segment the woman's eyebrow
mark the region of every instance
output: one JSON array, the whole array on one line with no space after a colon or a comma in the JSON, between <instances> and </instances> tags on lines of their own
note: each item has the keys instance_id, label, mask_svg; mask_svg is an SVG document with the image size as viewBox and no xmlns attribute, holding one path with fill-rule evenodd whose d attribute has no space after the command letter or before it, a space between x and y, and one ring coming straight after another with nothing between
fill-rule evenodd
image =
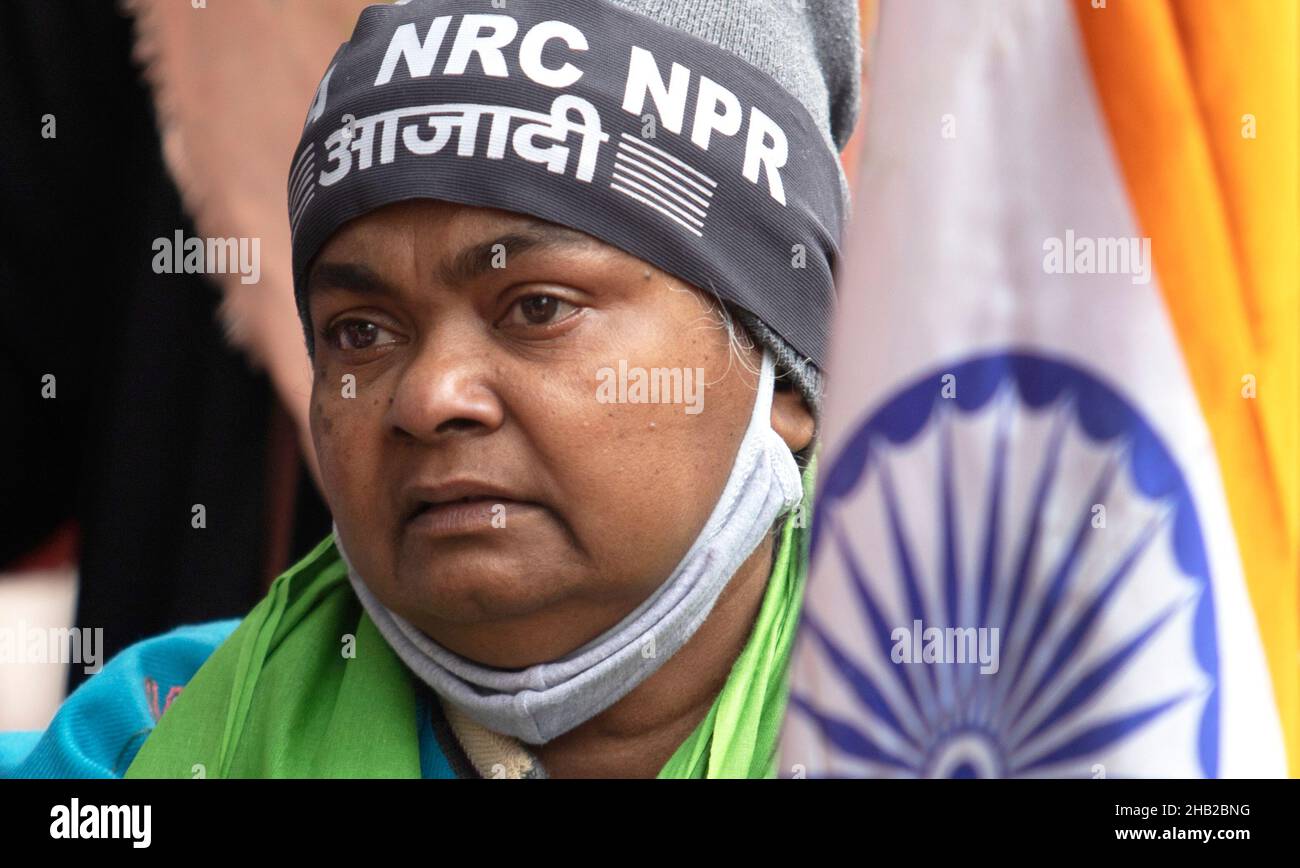
<instances>
[{"instance_id":1,"label":"woman's eyebrow","mask_svg":"<svg viewBox=\"0 0 1300 868\"><path fill-rule=\"evenodd\" d=\"M468 284L502 264L507 268L510 259L528 252L590 250L604 245L583 233L562 227L539 223L526 229L508 233L470 246L451 256L437 267L437 278L448 285L459 286ZM401 296L401 291L367 266L359 263L322 261L314 265L309 274L304 297L309 300L313 293L334 289L369 295Z\"/></svg>"},{"instance_id":2,"label":"woman's eyebrow","mask_svg":"<svg viewBox=\"0 0 1300 868\"><path fill-rule=\"evenodd\" d=\"M507 268L511 258L528 252L589 250L601 244L589 236L563 227L538 224L525 230L511 232L466 248L450 257L438 267L437 276L444 283L455 286L468 284L495 268Z\"/></svg>"},{"instance_id":3,"label":"woman's eyebrow","mask_svg":"<svg viewBox=\"0 0 1300 868\"><path fill-rule=\"evenodd\" d=\"M332 289L338 289L363 294L398 296L400 292L367 266L355 262L318 262L312 269L308 279L304 298L309 299L312 293Z\"/></svg>"}]
</instances>

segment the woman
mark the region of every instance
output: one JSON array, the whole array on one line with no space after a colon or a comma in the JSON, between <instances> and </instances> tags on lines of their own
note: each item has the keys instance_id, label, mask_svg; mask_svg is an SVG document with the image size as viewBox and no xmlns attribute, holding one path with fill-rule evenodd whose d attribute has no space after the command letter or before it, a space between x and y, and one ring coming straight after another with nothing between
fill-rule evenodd
<instances>
[{"instance_id":1,"label":"woman","mask_svg":"<svg viewBox=\"0 0 1300 868\"><path fill-rule=\"evenodd\" d=\"M772 776L785 695L785 672L806 569L802 501L812 489L811 455L845 186L837 158L856 115L857 34L854 3L538 2L485 14L474 0L418 0L368 8L324 75L291 166L289 189L296 293L315 374L310 425L335 533L275 582L267 597L242 621L182 629L127 650L68 700L54 724L11 772L148 776L701 777ZM81 724L95 704L115 703L114 723L87 734Z\"/></svg>"}]
</instances>

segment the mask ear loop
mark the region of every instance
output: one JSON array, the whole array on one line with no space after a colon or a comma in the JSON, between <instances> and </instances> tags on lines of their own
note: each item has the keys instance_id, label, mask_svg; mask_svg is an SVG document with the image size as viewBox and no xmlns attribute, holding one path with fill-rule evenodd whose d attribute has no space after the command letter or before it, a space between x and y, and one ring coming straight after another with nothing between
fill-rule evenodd
<instances>
[{"instance_id":1,"label":"mask ear loop","mask_svg":"<svg viewBox=\"0 0 1300 868\"><path fill-rule=\"evenodd\" d=\"M770 349L764 348L762 355L757 393L750 424L753 425L755 419L759 413L763 412L767 414L768 427L770 427L770 416L774 401L775 379L775 359Z\"/></svg>"},{"instance_id":2,"label":"mask ear loop","mask_svg":"<svg viewBox=\"0 0 1300 868\"><path fill-rule=\"evenodd\" d=\"M754 425L760 413L765 414L762 441L764 450L772 464L781 492L783 503L780 516L784 516L803 500L803 482L797 463L790 448L771 425L771 414L774 403L775 379L775 357L769 349L764 347L757 394L750 426Z\"/></svg>"}]
</instances>

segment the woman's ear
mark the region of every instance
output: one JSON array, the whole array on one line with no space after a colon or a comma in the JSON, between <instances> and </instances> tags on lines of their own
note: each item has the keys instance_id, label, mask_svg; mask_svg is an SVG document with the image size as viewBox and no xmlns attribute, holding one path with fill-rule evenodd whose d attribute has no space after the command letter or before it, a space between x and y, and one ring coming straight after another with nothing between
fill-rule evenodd
<instances>
[{"instance_id":1,"label":"woman's ear","mask_svg":"<svg viewBox=\"0 0 1300 868\"><path fill-rule=\"evenodd\" d=\"M811 443L815 429L815 421L799 390L792 388L778 388L774 390L771 417L772 427L782 438L793 452L800 452Z\"/></svg>"}]
</instances>

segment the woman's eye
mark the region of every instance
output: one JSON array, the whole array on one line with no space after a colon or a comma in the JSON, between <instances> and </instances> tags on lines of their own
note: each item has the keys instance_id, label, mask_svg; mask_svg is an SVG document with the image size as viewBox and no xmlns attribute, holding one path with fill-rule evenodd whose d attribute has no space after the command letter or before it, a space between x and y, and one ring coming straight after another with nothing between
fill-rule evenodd
<instances>
[{"instance_id":1,"label":"woman's eye","mask_svg":"<svg viewBox=\"0 0 1300 868\"><path fill-rule=\"evenodd\" d=\"M335 347L341 350L364 350L394 342L392 333L371 321L354 319L338 322L330 327L329 334L331 341ZM382 338L386 334L388 338Z\"/></svg>"},{"instance_id":2,"label":"woman's eye","mask_svg":"<svg viewBox=\"0 0 1300 868\"><path fill-rule=\"evenodd\" d=\"M540 326L555 323L568 317L577 309L574 305L554 296L546 295L534 295L519 299L513 306L506 319L507 324Z\"/></svg>"}]
</instances>

